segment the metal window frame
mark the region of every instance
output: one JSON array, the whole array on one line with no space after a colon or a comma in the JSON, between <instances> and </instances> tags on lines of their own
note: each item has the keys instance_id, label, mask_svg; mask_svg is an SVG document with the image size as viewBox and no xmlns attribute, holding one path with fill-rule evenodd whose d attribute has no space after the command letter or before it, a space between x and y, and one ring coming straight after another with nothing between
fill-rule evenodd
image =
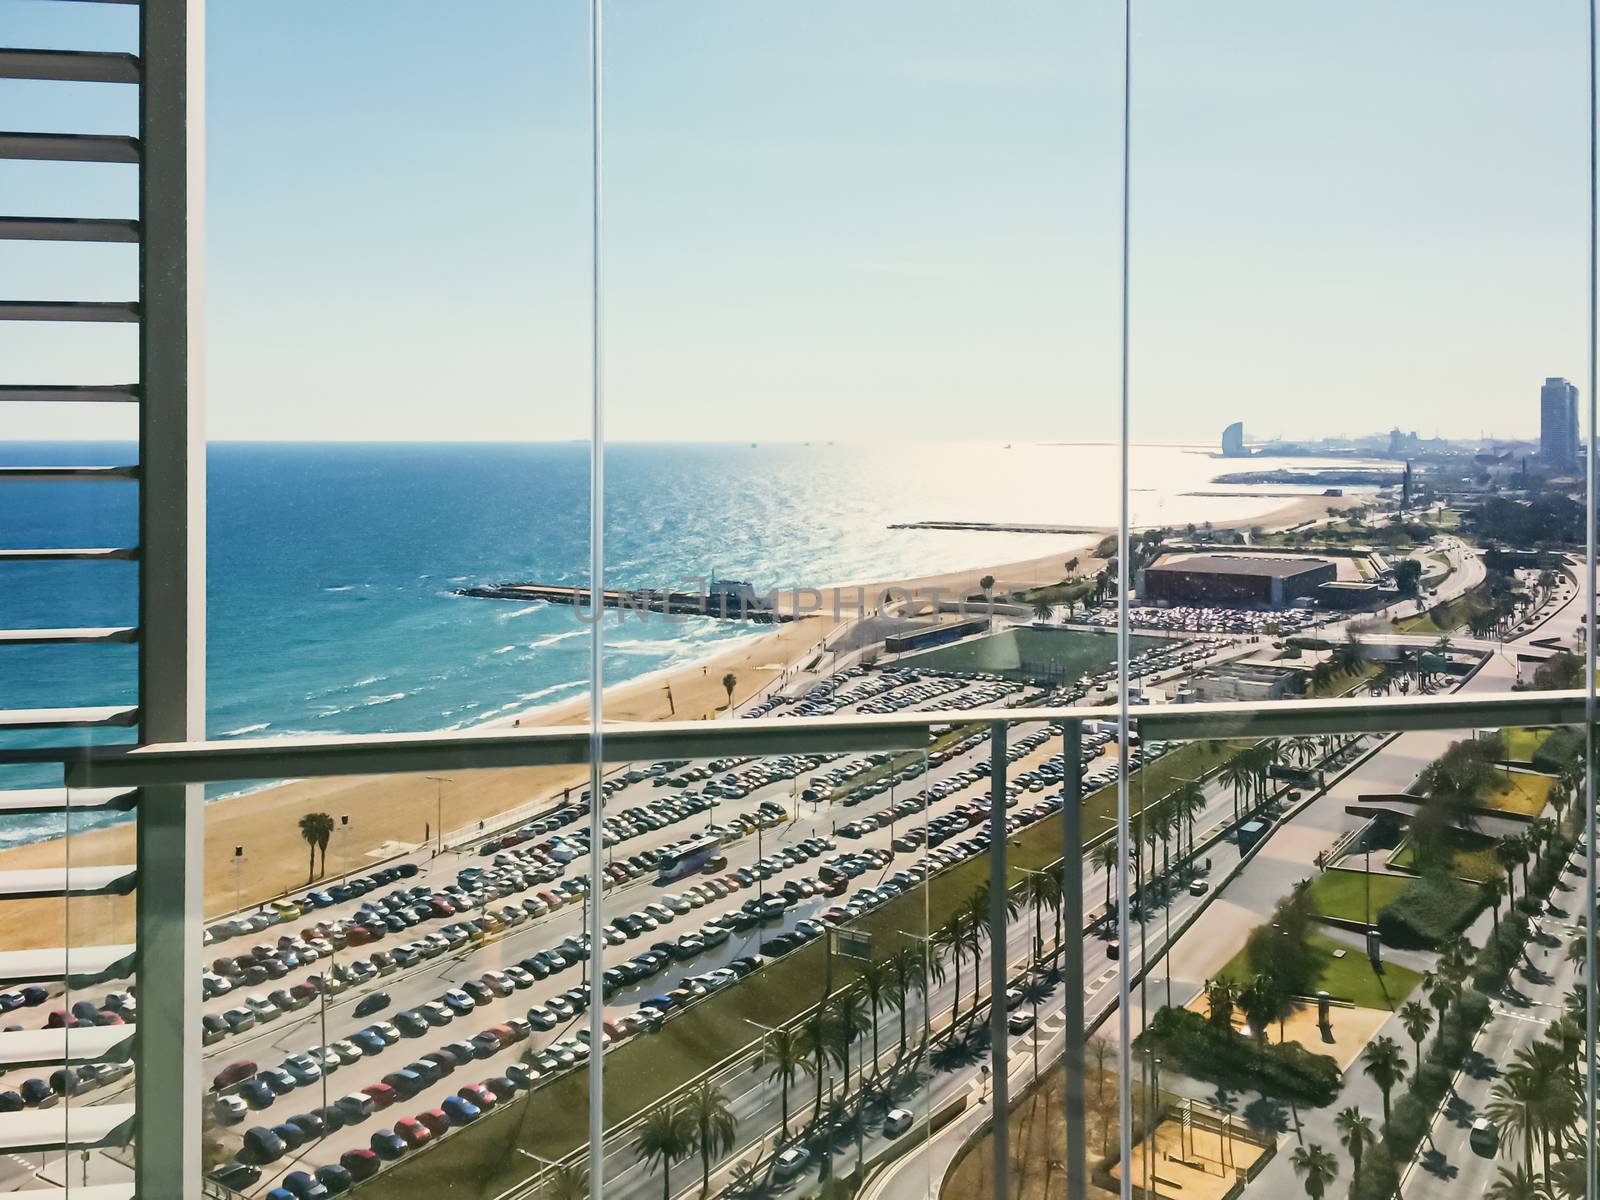
<instances>
[{"instance_id":1,"label":"metal window frame","mask_svg":"<svg viewBox=\"0 0 1600 1200\"><path fill-rule=\"evenodd\" d=\"M959 724L1075 723L1116 719L1114 708L1064 706L975 709L967 712L807 718L764 718L718 722L602 723L597 730L583 726L218 741L150 742L135 746L89 746L59 751L68 787L129 787L331 775L360 775L590 763L597 743L601 762L622 762L654 757L703 757L922 748L933 730ZM1270 705L1227 703L1141 706L1132 717L1143 736L1161 740L1459 729L1521 725L1584 725L1587 699L1583 690L1501 694L1288 701Z\"/></svg>"},{"instance_id":2,"label":"metal window frame","mask_svg":"<svg viewBox=\"0 0 1600 1200\"><path fill-rule=\"evenodd\" d=\"M651 757L704 758L730 755L925 749L935 728L985 723L991 732L990 817L990 947L1007 946L1005 898L1010 865L1005 831L1008 730L1018 723L1046 722L1059 727L1064 766L1061 873L1064 929L1082 930L1082 744L1084 723L1115 717L1112 708L1026 707L946 713L613 725L414 734L275 739L75 748L62 756L68 787L140 787L152 828L167 828L170 815L180 814L188 836L198 834L193 791L199 783L246 779L489 769L521 766L634 761ZM1577 690L1477 697L1461 695L1247 704L1164 705L1141 707L1134 719L1145 737L1162 740L1331 733L1432 731L1515 725L1584 725L1587 693ZM1067 1197L1086 1195L1085 1026L1081 954L1063 955L1067 1040L1060 1066L1065 1089ZM1008 954L990 952L991 1112L1004 1111L1009 1101L1008 1014L1001 1000L1008 984ZM139 1068L167 1089L195 1074L191 1098L199 1100L199 1044L177 1072L141 1056ZM994 1155L992 1194L1003 1197L1009 1185L1007 1155ZM181 1171L185 1165L157 1159L147 1166L141 1141L140 1169ZM185 869L190 879L203 872L202 846ZM604 1070L594 1072L591 1085L603 1100ZM1127 824L1126 800L1119 801L1119 834ZM1118 1013L1129 1010L1127 990L1119 988ZM156 1130L174 1138L174 1128L152 1121ZM603 923L603 907L595 903L590 918ZM199 947L198 929L183 941ZM141 941L140 965L150 961ZM175 1107L181 1097L161 1093Z\"/></svg>"},{"instance_id":3,"label":"metal window frame","mask_svg":"<svg viewBox=\"0 0 1600 1200\"><path fill-rule=\"evenodd\" d=\"M205 460L203 326L205 0L143 0L140 9L140 58L144 74L139 103L140 334L140 561L138 596L142 641L138 667L139 741L161 743L203 738L205 695ZM136 970L142 1003L135 1055L135 1187L140 1196L198 1196L202 1189L203 1088L200 1020L204 878L204 795L198 782L178 780L148 784L139 794L137 826Z\"/></svg>"}]
</instances>

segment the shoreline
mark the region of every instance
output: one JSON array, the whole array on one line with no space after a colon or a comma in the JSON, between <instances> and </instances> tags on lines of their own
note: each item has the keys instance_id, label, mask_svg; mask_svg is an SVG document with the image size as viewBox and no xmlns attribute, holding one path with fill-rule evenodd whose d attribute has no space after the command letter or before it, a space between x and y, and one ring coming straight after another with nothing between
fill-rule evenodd
<instances>
[{"instance_id":1,"label":"shoreline","mask_svg":"<svg viewBox=\"0 0 1600 1200\"><path fill-rule=\"evenodd\" d=\"M271 782L258 789L218 798L205 804L205 912L208 920L276 895L306 889L306 846L296 826L300 815L316 810L349 817L348 827L339 823L326 855L326 879L369 869L378 861L420 846L443 810L445 830L458 833L528 806L553 804L564 790L575 792L588 784L587 766L491 769L440 782L421 775L313 778ZM1061 542L1047 555L871 585L835 584L818 589L827 611L774 627L689 662L661 668L603 688L603 707L607 723L727 718L723 674L736 673L735 710L782 679L819 660L829 639L860 617L847 605L837 621L832 613L842 591L904 589L925 596L937 588L952 596L976 592L983 575L994 575L996 591L1060 582L1065 555L1081 557L1079 577L1097 571L1096 538L1084 544ZM16 903L0 914L0 939L12 950L131 941L134 897L95 896ZM0 849L0 869L58 868L72 866L108 865L135 862L133 820L62 837L55 837ZM470 728L587 724L588 688L558 701L500 715ZM1216 529L1287 526L1360 499L1305 496L1256 516L1215 524Z\"/></svg>"}]
</instances>

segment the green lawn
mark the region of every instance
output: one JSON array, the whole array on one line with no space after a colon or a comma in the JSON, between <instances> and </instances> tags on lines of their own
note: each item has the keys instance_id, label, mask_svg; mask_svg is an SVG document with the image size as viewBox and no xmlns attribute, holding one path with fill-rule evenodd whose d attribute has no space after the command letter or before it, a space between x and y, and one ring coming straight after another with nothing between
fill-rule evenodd
<instances>
[{"instance_id":1,"label":"green lawn","mask_svg":"<svg viewBox=\"0 0 1600 1200\"><path fill-rule=\"evenodd\" d=\"M1395 632L1400 633L1442 635L1455 632L1466 624L1471 614L1481 603L1478 597L1479 588L1474 588L1461 596L1442 604L1433 606L1424 612L1414 616L1393 620L1392 625Z\"/></svg>"},{"instance_id":2,"label":"green lawn","mask_svg":"<svg viewBox=\"0 0 1600 1200\"><path fill-rule=\"evenodd\" d=\"M1321 934L1312 934L1308 941L1319 953L1322 966L1313 990L1325 990L1333 997L1363 1008L1397 1010L1421 982L1421 974L1394 963L1384 963L1380 971L1375 971L1364 952L1341 944ZM1249 982L1250 972L1242 949L1217 976L1241 985ZM1345 950L1343 957L1334 957L1338 950Z\"/></svg>"},{"instance_id":3,"label":"green lawn","mask_svg":"<svg viewBox=\"0 0 1600 1200\"><path fill-rule=\"evenodd\" d=\"M1497 839L1467 830L1446 830L1438 835L1450 848L1452 869L1455 875L1480 883L1485 883L1502 875L1504 870L1493 852ZM1408 837L1393 856L1393 866L1416 871L1415 843Z\"/></svg>"},{"instance_id":4,"label":"green lawn","mask_svg":"<svg viewBox=\"0 0 1600 1200\"><path fill-rule=\"evenodd\" d=\"M1555 781L1550 776L1514 771L1495 773L1495 783L1501 786L1491 786L1474 797L1475 801L1484 807L1530 818L1538 817L1549 803L1549 793Z\"/></svg>"},{"instance_id":5,"label":"green lawn","mask_svg":"<svg viewBox=\"0 0 1600 1200\"><path fill-rule=\"evenodd\" d=\"M1535 753L1549 737L1552 732L1550 728L1508 728L1501 731L1505 747L1506 757L1515 762L1530 762Z\"/></svg>"},{"instance_id":6,"label":"green lawn","mask_svg":"<svg viewBox=\"0 0 1600 1200\"><path fill-rule=\"evenodd\" d=\"M1357 922L1367 922L1367 874L1363 871L1336 867L1321 873L1313 882L1311 896L1318 913L1322 915ZM1375 872L1371 873L1370 911L1374 918L1379 910L1408 889L1413 881L1410 877Z\"/></svg>"}]
</instances>

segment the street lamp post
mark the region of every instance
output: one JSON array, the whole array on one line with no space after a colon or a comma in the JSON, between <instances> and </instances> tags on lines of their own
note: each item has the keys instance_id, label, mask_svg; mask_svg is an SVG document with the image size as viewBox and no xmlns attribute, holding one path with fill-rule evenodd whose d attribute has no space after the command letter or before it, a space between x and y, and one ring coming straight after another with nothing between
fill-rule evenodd
<instances>
[{"instance_id":1,"label":"street lamp post","mask_svg":"<svg viewBox=\"0 0 1600 1200\"><path fill-rule=\"evenodd\" d=\"M540 1168L536 1178L536 1190L543 1192L545 1174L548 1169L558 1167L559 1162L545 1158L521 1147L512 1147L520 1154L538 1163Z\"/></svg>"},{"instance_id":2,"label":"street lamp post","mask_svg":"<svg viewBox=\"0 0 1600 1200\"><path fill-rule=\"evenodd\" d=\"M443 783L455 781L450 777L429 776L425 779L436 783L436 815L435 846L429 858L437 858L442 852L442 835L443 831L442 808L442 793Z\"/></svg>"}]
</instances>

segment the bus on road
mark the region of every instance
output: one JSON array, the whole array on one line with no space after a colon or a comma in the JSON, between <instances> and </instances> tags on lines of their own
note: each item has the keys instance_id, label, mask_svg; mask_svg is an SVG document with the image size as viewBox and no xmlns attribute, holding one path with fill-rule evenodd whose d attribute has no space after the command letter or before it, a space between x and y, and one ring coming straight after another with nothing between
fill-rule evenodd
<instances>
[{"instance_id":1,"label":"bus on road","mask_svg":"<svg viewBox=\"0 0 1600 1200\"><path fill-rule=\"evenodd\" d=\"M710 859L717 855L721 847L721 840L717 835L703 834L671 847L664 848L658 860L658 883L667 883L701 871Z\"/></svg>"}]
</instances>

